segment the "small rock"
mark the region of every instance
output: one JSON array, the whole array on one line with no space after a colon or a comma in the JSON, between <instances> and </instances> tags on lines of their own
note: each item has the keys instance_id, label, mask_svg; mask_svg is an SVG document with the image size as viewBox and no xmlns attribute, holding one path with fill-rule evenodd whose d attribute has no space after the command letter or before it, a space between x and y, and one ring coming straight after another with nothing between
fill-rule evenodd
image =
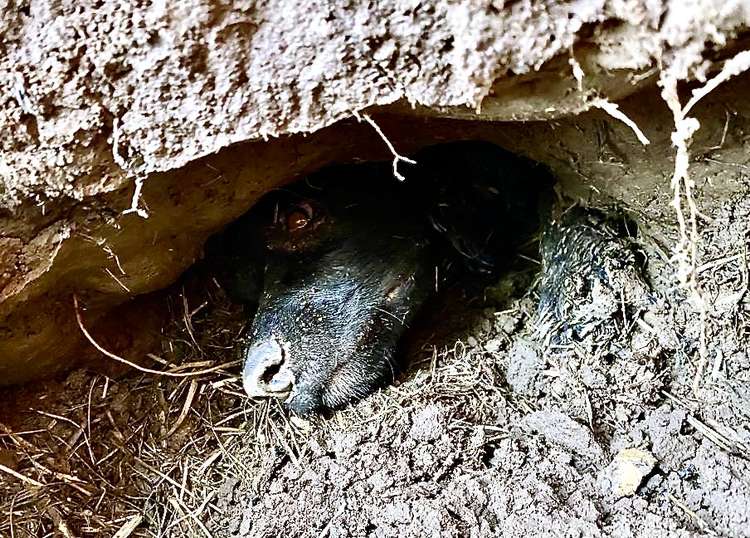
<instances>
[{"instance_id":1,"label":"small rock","mask_svg":"<svg viewBox=\"0 0 750 538\"><path fill-rule=\"evenodd\" d=\"M600 487L606 492L612 493L618 498L634 495L644 479L655 467L657 460L649 451L633 448L621 449L613 460L603 472Z\"/></svg>"},{"instance_id":2,"label":"small rock","mask_svg":"<svg viewBox=\"0 0 750 538\"><path fill-rule=\"evenodd\" d=\"M484 346L485 350L491 353L497 353L501 349L503 345L503 340L496 338L485 342Z\"/></svg>"},{"instance_id":3,"label":"small rock","mask_svg":"<svg viewBox=\"0 0 750 538\"><path fill-rule=\"evenodd\" d=\"M520 316L518 312L508 313L498 314L496 317L496 325L500 330L506 334L510 335L515 333L519 326L521 321Z\"/></svg>"}]
</instances>

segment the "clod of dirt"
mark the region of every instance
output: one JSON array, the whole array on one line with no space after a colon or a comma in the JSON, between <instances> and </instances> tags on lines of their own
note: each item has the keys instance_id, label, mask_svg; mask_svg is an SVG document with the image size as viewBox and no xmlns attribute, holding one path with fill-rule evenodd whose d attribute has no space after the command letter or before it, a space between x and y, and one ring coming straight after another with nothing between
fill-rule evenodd
<instances>
[{"instance_id":1,"label":"clod of dirt","mask_svg":"<svg viewBox=\"0 0 750 538\"><path fill-rule=\"evenodd\" d=\"M680 469L688 458L690 454L694 454L697 448L697 442L690 437L681 433L685 422L687 413L683 410L671 410L665 405L650 414L646 422L647 435L652 447L652 451L666 469Z\"/></svg>"},{"instance_id":2,"label":"clod of dirt","mask_svg":"<svg viewBox=\"0 0 750 538\"><path fill-rule=\"evenodd\" d=\"M539 380L544 365L544 361L539 350L532 342L522 339L517 339L509 352L509 363L506 378L508 383L516 393L534 397L540 393Z\"/></svg>"},{"instance_id":3,"label":"clod of dirt","mask_svg":"<svg viewBox=\"0 0 750 538\"><path fill-rule=\"evenodd\" d=\"M602 449L594 438L591 430L575 421L565 414L558 411L537 411L525 416L521 427L527 432L541 434L547 442L558 446L571 453L593 459L600 459L603 455Z\"/></svg>"},{"instance_id":4,"label":"clod of dirt","mask_svg":"<svg viewBox=\"0 0 750 538\"><path fill-rule=\"evenodd\" d=\"M412 425L408 435L415 440L420 441L432 441L438 438L444 430L445 416L445 411L442 406L430 404L415 414L412 420Z\"/></svg>"}]
</instances>

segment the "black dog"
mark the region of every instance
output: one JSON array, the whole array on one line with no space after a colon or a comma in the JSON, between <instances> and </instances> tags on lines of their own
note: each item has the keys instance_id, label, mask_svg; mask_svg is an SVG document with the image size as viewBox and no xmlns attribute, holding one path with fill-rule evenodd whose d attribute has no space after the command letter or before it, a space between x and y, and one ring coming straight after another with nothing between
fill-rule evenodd
<instances>
[{"instance_id":1,"label":"black dog","mask_svg":"<svg viewBox=\"0 0 750 538\"><path fill-rule=\"evenodd\" d=\"M547 170L486 142L459 142L430 147L413 156L417 164L404 169L405 182L394 179L390 162L329 167L289 187L272 192L208 245L219 265L220 278L232 299L246 304L254 316L248 336L239 346L244 360L243 382L250 397L282 397L289 408L300 414L336 408L366 396L393 377L398 369L396 351L398 342L426 299L442 284L467 273L489 278L495 275L515 248L539 227L538 195L552 184Z\"/></svg>"}]
</instances>

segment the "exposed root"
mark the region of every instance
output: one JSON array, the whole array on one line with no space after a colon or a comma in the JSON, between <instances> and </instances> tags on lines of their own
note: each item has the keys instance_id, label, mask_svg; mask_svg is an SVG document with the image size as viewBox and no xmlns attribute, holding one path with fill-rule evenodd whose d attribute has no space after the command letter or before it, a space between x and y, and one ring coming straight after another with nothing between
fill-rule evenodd
<instances>
[{"instance_id":1,"label":"exposed root","mask_svg":"<svg viewBox=\"0 0 750 538\"><path fill-rule=\"evenodd\" d=\"M604 111L615 119L622 122L632 130L641 144L645 145L649 145L650 141L636 123L623 112L619 108L617 104L612 102L605 98L599 97L589 100L589 105ZM571 48L568 62L571 67L573 76L577 83L578 92L583 93L584 89L583 84L585 73L582 67L574 55L572 48Z\"/></svg>"},{"instance_id":2,"label":"exposed root","mask_svg":"<svg viewBox=\"0 0 750 538\"><path fill-rule=\"evenodd\" d=\"M123 283L121 279L116 276L109 268L104 268L104 272L120 287L129 295L133 295L132 294L131 290Z\"/></svg>"},{"instance_id":3,"label":"exposed root","mask_svg":"<svg viewBox=\"0 0 750 538\"><path fill-rule=\"evenodd\" d=\"M189 377L202 375L215 372L238 365L240 361L232 361L202 370L187 372L161 371L144 367L117 355L107 350L96 341L84 325L78 300L77 295L73 294L73 302L77 323L82 333L92 346L93 346L101 353L111 359L124 364L139 371L150 374L171 377Z\"/></svg>"},{"instance_id":4,"label":"exposed root","mask_svg":"<svg viewBox=\"0 0 750 538\"><path fill-rule=\"evenodd\" d=\"M671 183L674 194L673 204L676 212L679 226L680 239L674 250L675 261L678 265L678 278L681 284L696 288L697 245L699 241L697 225L698 211L692 193L696 183L689 176L689 149L693 136L700 127L699 120L688 115L697 103L722 83L730 78L750 69L750 51L743 51L726 62L721 72L701 87L694 90L691 98L684 107L680 104L677 92L677 78L667 74L663 75L660 81L662 88L662 97L674 115L675 130L672 134L672 142L676 149L675 164ZM688 207L689 213L687 218L683 212L683 198Z\"/></svg>"},{"instance_id":5,"label":"exposed root","mask_svg":"<svg viewBox=\"0 0 750 538\"><path fill-rule=\"evenodd\" d=\"M398 162L404 162L410 164L417 164L414 160L403 156L398 153L393 145L377 124L368 114L364 113L360 115L356 110L353 114L357 120L361 122L363 119L371 125L385 143L393 156L393 176L400 181L404 181L406 179L398 170Z\"/></svg>"},{"instance_id":6,"label":"exposed root","mask_svg":"<svg viewBox=\"0 0 750 538\"><path fill-rule=\"evenodd\" d=\"M697 394L708 360L707 343L706 339L707 305L702 295L697 275L699 235L698 222L699 213L693 194L695 182L689 175L690 146L694 135L701 126L696 118L687 116L697 103L722 83L750 68L750 51L743 51L726 62L720 72L702 86L694 90L692 96L684 107L680 104L677 89L678 80L673 74L663 73L660 80L662 97L672 112L675 126L671 139L676 150L674 170L671 182L673 193L672 204L675 210L679 229L679 239L673 250L673 260L677 265L677 276L679 283L689 291L698 309L701 324L700 332L699 360L692 388ZM687 205L688 213L686 217L683 208L683 203Z\"/></svg>"},{"instance_id":7,"label":"exposed root","mask_svg":"<svg viewBox=\"0 0 750 538\"><path fill-rule=\"evenodd\" d=\"M141 193L145 179L145 176L137 176L134 180L134 190L130 207L123 211L123 215L134 213L135 214L142 218L146 219L150 216L146 210L139 207L140 197L141 199Z\"/></svg>"},{"instance_id":8,"label":"exposed root","mask_svg":"<svg viewBox=\"0 0 750 538\"><path fill-rule=\"evenodd\" d=\"M13 95L21 108L25 113L35 117L39 115L38 107L30 98L28 93L23 75L19 72L16 72L14 78L15 86Z\"/></svg>"},{"instance_id":9,"label":"exposed root","mask_svg":"<svg viewBox=\"0 0 750 538\"><path fill-rule=\"evenodd\" d=\"M644 145L649 145L650 141L636 123L623 112L619 108L617 104L603 98L597 98L591 101L591 105L604 111L614 118L622 122L630 128L636 136L640 143Z\"/></svg>"},{"instance_id":10,"label":"exposed root","mask_svg":"<svg viewBox=\"0 0 750 538\"><path fill-rule=\"evenodd\" d=\"M570 57L568 62L571 67L573 75L577 83L577 88L580 93L584 92L583 91L583 81L585 76L585 72L583 71L582 67L576 58L575 58L573 49L571 46L570 51Z\"/></svg>"},{"instance_id":11,"label":"exposed root","mask_svg":"<svg viewBox=\"0 0 750 538\"><path fill-rule=\"evenodd\" d=\"M683 110L684 115L687 115L694 106L703 98L709 94L721 84L733 77L741 74L750 68L750 51L742 51L730 59L725 62L720 72L701 87L693 90L693 95L686 105Z\"/></svg>"},{"instance_id":12,"label":"exposed root","mask_svg":"<svg viewBox=\"0 0 750 538\"><path fill-rule=\"evenodd\" d=\"M112 130L112 147L113 159L117 165L124 170L128 170L129 168L126 158L120 154L119 149L119 141L120 135L119 122L119 118L115 117L113 121Z\"/></svg>"},{"instance_id":13,"label":"exposed root","mask_svg":"<svg viewBox=\"0 0 750 538\"><path fill-rule=\"evenodd\" d=\"M123 268L119 258L112 249L109 245L106 245L106 240L102 238L95 243L100 246L101 246L103 251L106 253L109 258L114 260L116 265L122 276L126 276L127 274Z\"/></svg>"},{"instance_id":14,"label":"exposed root","mask_svg":"<svg viewBox=\"0 0 750 538\"><path fill-rule=\"evenodd\" d=\"M132 174L131 166L126 157L120 153L120 131L119 120L116 116L113 121L112 130L112 153L114 162L124 171ZM147 219L149 215L147 211L139 207L143 185L145 180L145 176L139 174L134 177L134 191L131 200L131 204L129 208L123 211L123 215L134 213L142 218Z\"/></svg>"}]
</instances>

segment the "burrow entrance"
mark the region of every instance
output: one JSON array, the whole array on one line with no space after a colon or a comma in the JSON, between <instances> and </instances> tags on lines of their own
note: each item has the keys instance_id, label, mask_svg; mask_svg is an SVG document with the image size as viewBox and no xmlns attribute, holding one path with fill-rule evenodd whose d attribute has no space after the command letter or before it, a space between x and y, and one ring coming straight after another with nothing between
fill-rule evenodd
<instances>
[{"instance_id":1,"label":"burrow entrance","mask_svg":"<svg viewBox=\"0 0 750 538\"><path fill-rule=\"evenodd\" d=\"M704 396L713 402L712 412L689 399L699 338L694 315L672 283L669 254L673 220L665 178L670 166L669 133L646 95L622 104L652 139L652 147L642 148L627 129L602 114L591 113L569 121L517 125L385 117L375 118L403 155L442 139L481 138L546 164L559 181L556 191L573 205L622 210L616 221L586 217L595 230L613 229L617 240L632 243L649 289L643 294L612 296L584 279L559 292L566 297L596 296L588 308L568 310L580 321L608 315L614 300L643 299L645 316L614 308L611 322L587 333L585 324L557 328L570 339L539 339L534 326L542 287L536 246L525 245L490 286L467 292L454 286L423 315L401 351L411 360L396 382L354 406L321 418L299 418L284 411L277 400L249 401L243 393L235 347L246 331L247 313L231 302L205 266L186 273L168 293L150 297L169 312L170 323L159 338L161 350L141 360L150 367L179 374L204 370L205 374L169 377L86 368L37 385L4 391L0 437L0 463L23 477L0 481L1 533L37 535L52 532L82 535L123 531L122 536L182 535L247 536L294 535L493 535L505 529L575 529L584 535L712 530L740 536L746 519L748 468L742 453L745 394L741 386L749 373L741 331L723 340ZM698 196L712 220L704 226L706 263L716 297L726 297L724 316L742 322L745 297L741 292L743 258L731 249L744 243L746 164L745 114L737 110L720 149L714 149L725 127L720 100L707 109L695 170L706 179ZM391 158L378 136L355 124L321 134L319 140L339 145L327 157L298 155L308 172L332 161ZM145 189L147 199L175 179L168 176ZM252 204L230 202L237 217ZM251 146L229 149L230 163ZM232 186L217 179L216 193ZM602 268L608 275L623 265ZM579 274L598 274L587 266Z\"/></svg>"}]
</instances>

